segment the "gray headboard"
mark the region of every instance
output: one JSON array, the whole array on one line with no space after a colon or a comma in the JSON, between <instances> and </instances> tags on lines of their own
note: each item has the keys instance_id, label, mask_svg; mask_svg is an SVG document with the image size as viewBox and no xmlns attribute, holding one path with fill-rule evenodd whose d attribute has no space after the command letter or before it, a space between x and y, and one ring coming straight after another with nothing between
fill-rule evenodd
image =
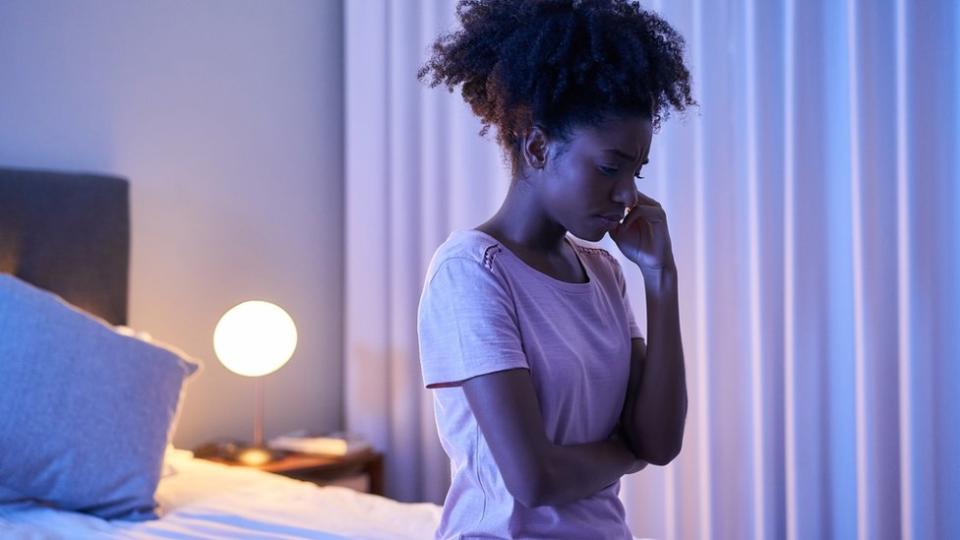
<instances>
[{"instance_id":1,"label":"gray headboard","mask_svg":"<svg viewBox=\"0 0 960 540\"><path fill-rule=\"evenodd\" d=\"M128 181L122 178L92 174L0 168L0 272L13 274L34 285L58 294L69 302L114 324L126 324L130 234Z\"/></svg>"}]
</instances>

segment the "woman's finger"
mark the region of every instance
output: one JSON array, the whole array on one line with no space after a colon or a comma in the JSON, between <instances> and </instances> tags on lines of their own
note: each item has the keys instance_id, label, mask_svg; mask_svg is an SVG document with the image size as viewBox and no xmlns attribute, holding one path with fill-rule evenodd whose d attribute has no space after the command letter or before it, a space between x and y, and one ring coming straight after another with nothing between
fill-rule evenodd
<instances>
[{"instance_id":1,"label":"woman's finger","mask_svg":"<svg viewBox=\"0 0 960 540\"><path fill-rule=\"evenodd\" d=\"M638 197L641 204L646 204L655 206L662 207L659 201L658 201L638 190L637 191Z\"/></svg>"},{"instance_id":2,"label":"woman's finger","mask_svg":"<svg viewBox=\"0 0 960 540\"><path fill-rule=\"evenodd\" d=\"M663 221L665 218L665 213L661 207L644 204L640 204L632 208L622 222L626 224L642 217L652 221Z\"/></svg>"}]
</instances>

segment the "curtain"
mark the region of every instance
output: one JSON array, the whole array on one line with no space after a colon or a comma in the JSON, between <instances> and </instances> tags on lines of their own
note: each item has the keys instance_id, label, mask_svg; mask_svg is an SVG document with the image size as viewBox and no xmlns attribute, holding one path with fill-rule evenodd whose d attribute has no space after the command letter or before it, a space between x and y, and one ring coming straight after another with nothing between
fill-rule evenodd
<instances>
[{"instance_id":1,"label":"curtain","mask_svg":"<svg viewBox=\"0 0 960 540\"><path fill-rule=\"evenodd\" d=\"M690 401L683 451L673 463L624 478L622 496L634 535L661 538L960 538L960 284L960 8L955 1L859 0L663 0L643 5L658 12L684 35L699 108L668 120L655 136L643 190L666 208L680 280L681 319ZM438 443L430 393L422 388L417 353L416 310L430 255L452 230L477 226L496 211L507 190L509 171L492 137L479 138L479 124L457 95L420 85L414 76L435 36L455 25L453 1L350 0L346 2L346 248L345 423L387 452L387 494L401 500L442 502L450 478L449 463ZM642 275L622 257L638 323L646 323ZM620 256L607 237L599 245Z\"/></svg>"}]
</instances>

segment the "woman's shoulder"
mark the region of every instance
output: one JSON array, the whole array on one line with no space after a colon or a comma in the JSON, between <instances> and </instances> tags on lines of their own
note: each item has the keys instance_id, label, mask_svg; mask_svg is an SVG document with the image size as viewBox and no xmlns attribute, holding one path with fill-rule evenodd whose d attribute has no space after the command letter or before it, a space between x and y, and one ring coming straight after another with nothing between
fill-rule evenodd
<instances>
[{"instance_id":1,"label":"woman's shoulder","mask_svg":"<svg viewBox=\"0 0 960 540\"><path fill-rule=\"evenodd\" d=\"M435 251L425 276L424 291L432 290L437 295L442 290L446 294L454 294L461 296L482 295L487 296L491 294L504 295L510 289L509 280L497 257L502 245L494 238L474 229L454 230L450 235Z\"/></svg>"},{"instance_id":2,"label":"woman's shoulder","mask_svg":"<svg viewBox=\"0 0 960 540\"><path fill-rule=\"evenodd\" d=\"M585 265L590 266L601 281L612 280L617 283L621 282L623 271L620 261L606 249L598 245L588 243L569 234L567 237Z\"/></svg>"},{"instance_id":3,"label":"woman's shoulder","mask_svg":"<svg viewBox=\"0 0 960 540\"><path fill-rule=\"evenodd\" d=\"M477 268L485 268L493 271L493 265L496 255L501 249L500 243L490 235L475 229L456 229L448 237L435 251L431 261L428 274L432 274L442 266L449 261L456 260L462 263L475 263Z\"/></svg>"},{"instance_id":4,"label":"woman's shoulder","mask_svg":"<svg viewBox=\"0 0 960 540\"><path fill-rule=\"evenodd\" d=\"M616 258L606 249L598 245L588 243L572 235L567 235L567 239L581 257L587 259L592 259L599 263L606 264L619 264Z\"/></svg>"}]
</instances>

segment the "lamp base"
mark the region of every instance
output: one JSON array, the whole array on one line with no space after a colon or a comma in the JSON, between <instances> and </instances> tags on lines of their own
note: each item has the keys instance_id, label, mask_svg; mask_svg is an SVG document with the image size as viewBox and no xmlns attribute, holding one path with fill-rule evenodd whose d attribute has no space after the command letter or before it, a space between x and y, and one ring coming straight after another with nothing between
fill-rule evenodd
<instances>
[{"instance_id":1,"label":"lamp base","mask_svg":"<svg viewBox=\"0 0 960 540\"><path fill-rule=\"evenodd\" d=\"M248 466L260 466L271 462L279 457L278 453L268 448L255 446L239 448L233 460Z\"/></svg>"},{"instance_id":2,"label":"lamp base","mask_svg":"<svg viewBox=\"0 0 960 540\"><path fill-rule=\"evenodd\" d=\"M193 454L199 458L212 458L231 463L254 467L270 463L283 457L287 452L250 444L230 442L222 442L208 444L196 449Z\"/></svg>"}]
</instances>

